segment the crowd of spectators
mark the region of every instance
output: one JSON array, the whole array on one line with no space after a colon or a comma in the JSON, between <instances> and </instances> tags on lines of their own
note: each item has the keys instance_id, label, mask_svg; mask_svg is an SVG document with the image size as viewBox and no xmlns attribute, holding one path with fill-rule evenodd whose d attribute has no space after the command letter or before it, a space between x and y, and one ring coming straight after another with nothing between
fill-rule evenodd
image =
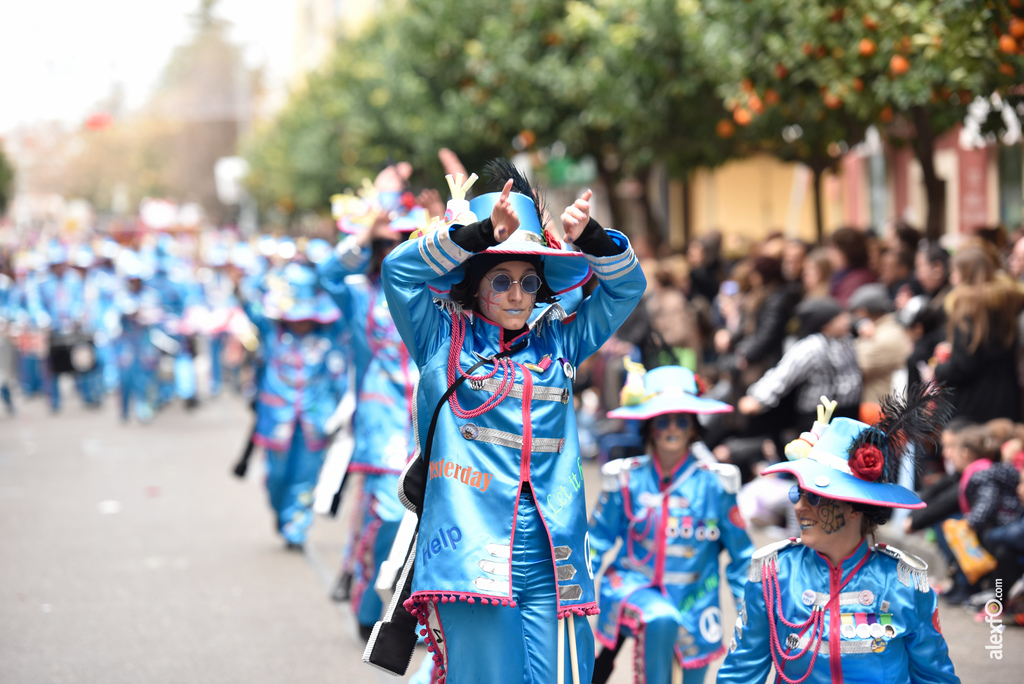
<instances>
[{"instance_id":1,"label":"crowd of spectators","mask_svg":"<svg viewBox=\"0 0 1024 684\"><path fill-rule=\"evenodd\" d=\"M738 465L746 484L740 506L751 521L792 531L793 518L787 519L787 483L757 476L764 466L781 458L784 445L810 427L822 395L839 403L834 414L874 422L881 397L919 382L938 382L949 388L957 416L939 443L917 454L903 478L929 505L889 525L888 534L928 534L950 561L949 603L979 604L996 578L1019 594L1024 563L1024 407L1021 400L1024 367L1024 232L1009 235L1004 229L980 230L951 244L927 241L915 228L900 223L881 237L855 228L838 228L820 248L776 233L746 247L715 232L691 241L683 255L641 261L650 286L641 304L616 335L577 375L581 433L591 455L603 460L643 453L641 438L627 426L603 418L606 411L616 407L622 382L622 356L643 362L647 368L679 363L699 374L708 396L733 404L735 412L708 417L700 426L707 457ZM983 547L999 561L996 569L980 581L967 583L942 535L942 520L965 518Z\"/></svg>"}]
</instances>

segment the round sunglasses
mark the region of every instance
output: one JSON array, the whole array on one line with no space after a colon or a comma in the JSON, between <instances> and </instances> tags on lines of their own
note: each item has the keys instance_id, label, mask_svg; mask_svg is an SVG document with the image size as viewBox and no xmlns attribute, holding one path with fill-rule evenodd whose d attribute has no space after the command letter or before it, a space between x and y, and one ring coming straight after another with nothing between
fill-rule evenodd
<instances>
[{"instance_id":1,"label":"round sunglasses","mask_svg":"<svg viewBox=\"0 0 1024 684\"><path fill-rule=\"evenodd\" d=\"M793 485L789 491L789 499L793 504L797 504L799 502L801 495L805 497L808 504L813 507L817 507L821 502L823 497L819 494L801 489L798 485Z\"/></svg>"},{"instance_id":2,"label":"round sunglasses","mask_svg":"<svg viewBox=\"0 0 1024 684\"><path fill-rule=\"evenodd\" d=\"M541 278L535 274L528 274L524 276L519 280L513 280L508 274L500 273L491 278L487 278L495 292L502 293L509 291L513 284L519 284L522 291L527 294L533 294L537 293L541 285Z\"/></svg>"},{"instance_id":3,"label":"round sunglasses","mask_svg":"<svg viewBox=\"0 0 1024 684\"><path fill-rule=\"evenodd\" d=\"M684 430L688 429L692 425L689 416L677 414L657 416L654 420L654 427L659 430L666 430L672 425L677 426Z\"/></svg>"}]
</instances>

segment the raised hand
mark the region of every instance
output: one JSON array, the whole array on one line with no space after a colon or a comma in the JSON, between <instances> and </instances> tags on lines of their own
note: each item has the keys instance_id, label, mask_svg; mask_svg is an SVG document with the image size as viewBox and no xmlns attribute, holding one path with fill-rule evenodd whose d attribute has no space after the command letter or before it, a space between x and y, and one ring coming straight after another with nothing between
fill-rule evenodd
<instances>
[{"instance_id":1,"label":"raised hand","mask_svg":"<svg viewBox=\"0 0 1024 684\"><path fill-rule=\"evenodd\" d=\"M519 218L509 199L513 182L510 178L506 183L497 202L492 209L491 219L494 229L494 238L499 243L504 242L519 226Z\"/></svg>"},{"instance_id":2,"label":"raised hand","mask_svg":"<svg viewBox=\"0 0 1024 684\"><path fill-rule=\"evenodd\" d=\"M593 192L588 189L573 204L568 206L561 216L562 225L565 236L566 242L573 242L583 231L589 222L591 209L590 202Z\"/></svg>"}]
</instances>

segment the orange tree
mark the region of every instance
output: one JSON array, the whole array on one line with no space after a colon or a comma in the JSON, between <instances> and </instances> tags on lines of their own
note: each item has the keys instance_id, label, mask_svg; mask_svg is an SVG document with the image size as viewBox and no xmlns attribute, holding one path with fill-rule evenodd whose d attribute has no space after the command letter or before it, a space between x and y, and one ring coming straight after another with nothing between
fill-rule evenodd
<instances>
[{"instance_id":1,"label":"orange tree","mask_svg":"<svg viewBox=\"0 0 1024 684\"><path fill-rule=\"evenodd\" d=\"M289 195L299 208L327 207L327 198L339 185L352 184L388 159L408 159L421 174L420 183L440 177L436 150L445 146L457 151L468 168L478 168L485 159L510 153L513 139L530 140L540 149L561 141L571 155L593 155L603 180L612 188L626 175L644 180L660 161L677 176L697 166L719 163L731 152L732 139L715 136L715 124L726 112L681 34L674 0L599 0L588 3L559 0L479 0L470 4L454 0L407 0L355 40L341 43L327 68L310 78L307 90L295 97L279 118L255 137L249 148L253 187L266 200ZM613 203L614 224L621 225L622 210Z\"/></svg>"},{"instance_id":2,"label":"orange tree","mask_svg":"<svg viewBox=\"0 0 1024 684\"><path fill-rule=\"evenodd\" d=\"M1000 93L1002 106L1015 105L1018 98L1012 90L1023 67L1020 38L1024 38L1020 1L930 0L899 2L892 0L757 0L706 0L700 3L684 0L680 6L694 32L690 38L702 44L704 59L722 85L721 92L751 123L750 134L773 152L805 161L815 170L815 161L842 152L845 145L856 143L868 125L876 125L896 144L910 144L920 164L928 201L927 235L934 239L944 230L945 185L935 172L934 147L937 137L962 121L972 98ZM1002 118L998 114L990 122L997 129ZM780 143L783 129L791 132Z\"/></svg>"}]
</instances>

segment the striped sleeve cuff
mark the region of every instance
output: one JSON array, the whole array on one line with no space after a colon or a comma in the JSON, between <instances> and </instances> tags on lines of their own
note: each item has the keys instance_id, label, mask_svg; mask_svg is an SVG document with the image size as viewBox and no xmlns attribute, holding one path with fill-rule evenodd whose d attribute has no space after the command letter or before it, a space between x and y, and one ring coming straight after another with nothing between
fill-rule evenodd
<instances>
[{"instance_id":1,"label":"striped sleeve cuff","mask_svg":"<svg viewBox=\"0 0 1024 684\"><path fill-rule=\"evenodd\" d=\"M625 275L638 266L638 261L628 241L623 234L609 229L608 234L619 244L625 246L625 250L618 255L599 257L586 254L586 258L592 270L600 281L614 280Z\"/></svg>"},{"instance_id":2,"label":"striped sleeve cuff","mask_svg":"<svg viewBox=\"0 0 1024 684\"><path fill-rule=\"evenodd\" d=\"M450 229L443 227L419 238L419 251L422 258L434 271L439 276L444 275L452 271L471 257L473 253L463 249L451 239Z\"/></svg>"}]
</instances>

